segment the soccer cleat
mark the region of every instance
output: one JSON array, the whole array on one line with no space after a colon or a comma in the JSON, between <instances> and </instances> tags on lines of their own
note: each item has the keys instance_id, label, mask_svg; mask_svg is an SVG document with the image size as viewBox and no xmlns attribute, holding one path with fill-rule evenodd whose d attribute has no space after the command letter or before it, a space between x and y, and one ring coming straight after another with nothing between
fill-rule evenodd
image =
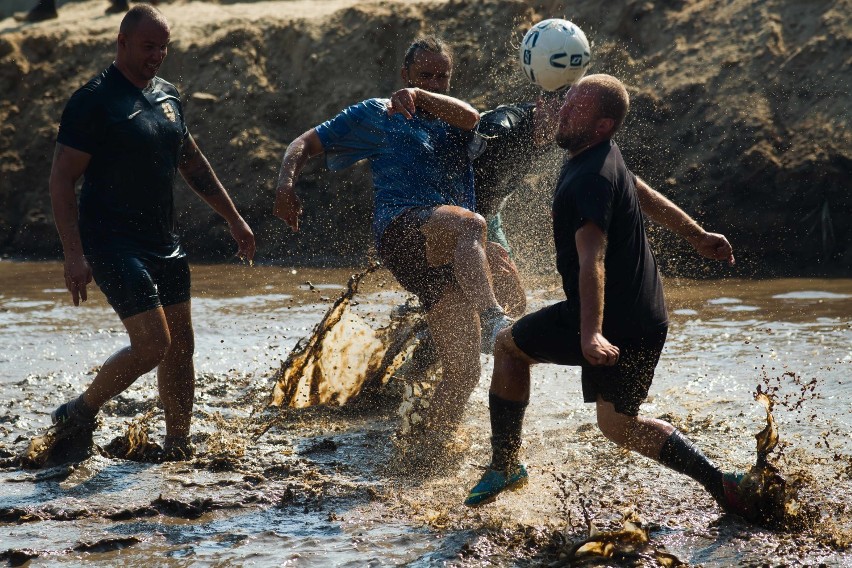
<instances>
[{"instance_id":1,"label":"soccer cleat","mask_svg":"<svg viewBox=\"0 0 852 568\"><path fill-rule=\"evenodd\" d=\"M499 493L505 490L515 490L524 486L528 480L528 474L524 464L517 464L511 467L509 471L499 471L494 469L489 466L478 483L471 489L464 503L466 506L476 506L488 503L494 501Z\"/></svg>"},{"instance_id":2,"label":"soccer cleat","mask_svg":"<svg viewBox=\"0 0 852 568\"><path fill-rule=\"evenodd\" d=\"M513 318L508 317L500 307L495 307L484 311L481 315L481 352L485 354L493 354L497 336L499 332L511 326L514 322Z\"/></svg>"},{"instance_id":3,"label":"soccer cleat","mask_svg":"<svg viewBox=\"0 0 852 568\"><path fill-rule=\"evenodd\" d=\"M94 449L93 434L98 424L97 420L82 420L71 416L69 409L69 403L65 403L51 413L52 427L52 440L46 460L46 465L53 466L73 462L80 462L91 456Z\"/></svg>"}]
</instances>

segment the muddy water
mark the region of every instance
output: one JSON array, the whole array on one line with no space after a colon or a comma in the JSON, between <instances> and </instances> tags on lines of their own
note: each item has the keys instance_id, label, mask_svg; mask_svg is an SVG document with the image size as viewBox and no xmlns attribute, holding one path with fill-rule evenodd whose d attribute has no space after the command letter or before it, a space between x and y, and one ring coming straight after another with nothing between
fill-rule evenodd
<instances>
[{"instance_id":1,"label":"muddy water","mask_svg":"<svg viewBox=\"0 0 852 568\"><path fill-rule=\"evenodd\" d=\"M349 271L230 266L195 266L193 312L197 336L198 388L193 432L201 455L188 463L150 464L95 457L71 471L59 468L31 472L9 467L0 473L0 552L7 563L163 565L428 566L547 565L559 561L559 551L588 537L587 517L601 530L619 530L625 517L640 518L653 547L690 564L707 566L850 565L852 470L852 280L794 280L701 282L669 280L666 284L673 325L644 413L669 418L726 468L745 470L755 463L755 435L765 424L765 411L752 397L758 386L775 394L774 414L781 441L773 459L784 473L806 476L805 495L820 508L820 519L798 534L768 531L722 514L697 485L643 458L623 453L596 433L592 409L582 404L577 370L546 366L536 368L524 449L532 480L524 490L504 495L494 504L471 511L460 504L488 458L487 377L475 392L456 442L436 474L405 475L387 468L395 450L390 438L398 424L395 395L353 408L265 410L272 388L271 378L298 339L308 334L346 284ZM0 452L6 457L18 452L48 424L48 412L83 388L98 364L126 341L119 322L96 290L85 306L74 309L63 292L60 264L0 262ZM162 414L152 403L156 395L154 375L147 375L106 408L96 440L102 447L147 411L153 413L148 434L157 442L163 432ZM387 274L377 273L357 297L356 311L365 321L379 325L402 296ZM558 282L546 279L530 284L532 308L558 297ZM279 419L268 431L260 428L273 417ZM629 560L591 565L631 565ZM483 357L486 378L492 359ZM653 566L653 554L639 560Z\"/></svg>"}]
</instances>

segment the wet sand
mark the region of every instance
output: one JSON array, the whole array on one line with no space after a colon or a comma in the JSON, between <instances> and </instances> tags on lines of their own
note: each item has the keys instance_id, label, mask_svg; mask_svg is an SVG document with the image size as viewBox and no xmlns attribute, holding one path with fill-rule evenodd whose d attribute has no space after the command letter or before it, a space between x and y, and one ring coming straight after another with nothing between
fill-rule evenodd
<instances>
[{"instance_id":1,"label":"wet sand","mask_svg":"<svg viewBox=\"0 0 852 568\"><path fill-rule=\"evenodd\" d=\"M696 484L643 458L620 451L596 432L593 409L581 402L578 370L543 365L534 371L532 403L526 420L524 455L532 476L528 486L478 510L460 504L488 458L487 389L491 358L483 356L483 379L470 401L464 424L445 464L432 475L404 475L387 469L396 452L390 438L398 424L395 391L371 405L339 408L267 409L273 373L299 338L307 335L345 284L350 271L231 266L194 266L193 316L198 337L196 355L198 382L193 432L201 453L191 463L147 464L95 456L70 473L62 468L31 471L9 468L0 473L0 552L11 565L31 557L33 565L94 563L136 565L238 564L304 566L354 566L373 565L538 566L558 561L560 549L587 536L583 509L600 529L618 529L627 510L642 518L653 545L694 566L852 565L850 510L845 498L852 489L852 396L848 380L852 355L852 284L849 280L665 281L673 325L644 413L671 419L725 468L745 470L755 462L755 435L765 424L764 410L751 398L758 385L779 389L775 415L781 438L781 454L775 458L784 473L808 475L807 495L820 506L821 518L814 526L799 534L768 531L722 514ZM47 426L49 411L81 390L104 357L126 342L120 323L97 291L84 308L73 308L62 289L60 263L0 263L0 452L10 457ZM106 406L96 442L103 446L151 409L150 439L161 441L163 425L152 374ZM357 314L378 326L403 296L386 274L378 273L358 296ZM529 282L531 308L559 297L557 280ZM276 425L258 437L259 428L275 417ZM815 390L801 387L816 378Z\"/></svg>"}]
</instances>

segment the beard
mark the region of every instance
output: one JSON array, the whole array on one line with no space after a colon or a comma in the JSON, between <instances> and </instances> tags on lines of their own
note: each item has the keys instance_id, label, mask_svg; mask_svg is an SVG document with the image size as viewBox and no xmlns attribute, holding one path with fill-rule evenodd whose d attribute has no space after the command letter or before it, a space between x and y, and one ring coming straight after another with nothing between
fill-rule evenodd
<instances>
[{"instance_id":1,"label":"beard","mask_svg":"<svg viewBox=\"0 0 852 568\"><path fill-rule=\"evenodd\" d=\"M555 143L561 148L569 151L570 152L581 148L589 144L594 138L595 133L592 131L573 133L567 133L560 131L558 131L555 136Z\"/></svg>"}]
</instances>

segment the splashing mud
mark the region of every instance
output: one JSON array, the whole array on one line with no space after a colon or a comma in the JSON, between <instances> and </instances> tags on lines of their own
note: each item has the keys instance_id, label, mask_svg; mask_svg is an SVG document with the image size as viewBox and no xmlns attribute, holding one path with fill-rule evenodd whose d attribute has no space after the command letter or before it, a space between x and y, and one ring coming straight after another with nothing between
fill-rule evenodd
<instances>
[{"instance_id":1,"label":"splashing mud","mask_svg":"<svg viewBox=\"0 0 852 568\"><path fill-rule=\"evenodd\" d=\"M270 405L300 408L321 404L330 405L342 405L354 397L381 388L404 361L417 332L423 329L425 322L414 310L409 310L394 318L387 326L376 330L349 309L363 279L381 266L373 263L368 269L351 277L345 290L314 329L310 336L300 341L282 364L276 376Z\"/></svg>"},{"instance_id":2,"label":"splashing mud","mask_svg":"<svg viewBox=\"0 0 852 568\"><path fill-rule=\"evenodd\" d=\"M757 458L756 463L743 478L739 491L748 512L749 520L774 529L783 530L803 530L813 524L819 516L819 509L812 503L806 502L799 494L802 487L806 485L807 481L799 476L785 477L777 466L773 465L768 458L770 453L778 446L779 438L778 429L772 413L774 405L772 399L758 387L755 398L766 410L766 426L755 435L757 443Z\"/></svg>"}]
</instances>

